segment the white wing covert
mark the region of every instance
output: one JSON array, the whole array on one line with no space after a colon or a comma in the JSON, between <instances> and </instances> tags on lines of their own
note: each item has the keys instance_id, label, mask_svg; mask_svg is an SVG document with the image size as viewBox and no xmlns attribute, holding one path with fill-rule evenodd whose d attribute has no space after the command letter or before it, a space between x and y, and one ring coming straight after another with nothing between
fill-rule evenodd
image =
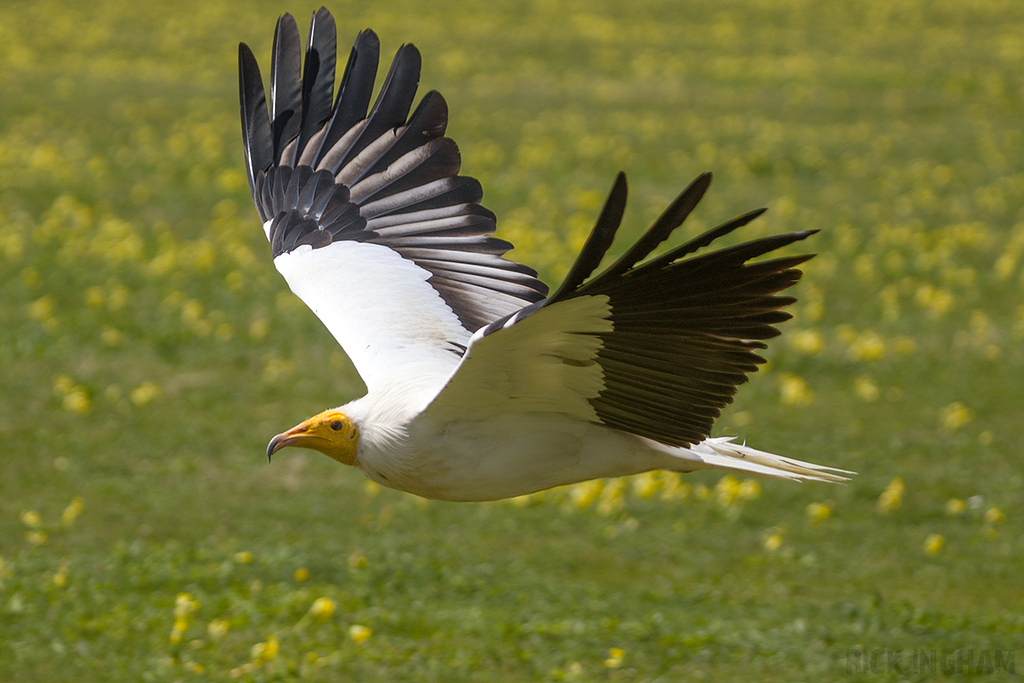
<instances>
[{"instance_id":1,"label":"white wing covert","mask_svg":"<svg viewBox=\"0 0 1024 683\"><path fill-rule=\"evenodd\" d=\"M289 13L279 18L273 43L269 108L256 58L246 44L239 45L240 101L247 174L253 199L269 239L275 264L293 290L319 317L343 347L369 388L403 378L413 368L446 376L457 366L474 331L545 297L548 291L532 269L501 257L513 245L491 236L495 229L495 215L479 204L483 192L476 179L458 175L462 162L456 143L445 136L448 106L438 92L427 93L410 116L419 79L421 55L412 44L400 47L372 108L370 104L379 58L379 40L369 29L357 35L334 102L336 30L332 15L323 7L312 16L304 63L297 24Z\"/></svg>"}]
</instances>

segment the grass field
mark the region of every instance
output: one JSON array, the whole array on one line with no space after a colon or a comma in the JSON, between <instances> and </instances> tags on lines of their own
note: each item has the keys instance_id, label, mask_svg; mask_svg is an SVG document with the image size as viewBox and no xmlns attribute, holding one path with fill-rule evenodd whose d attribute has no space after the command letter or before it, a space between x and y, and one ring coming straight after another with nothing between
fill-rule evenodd
<instances>
[{"instance_id":1,"label":"grass field","mask_svg":"<svg viewBox=\"0 0 1024 683\"><path fill-rule=\"evenodd\" d=\"M498 504L441 504L370 486L362 475L311 452L283 453L268 466L263 451L271 435L364 391L340 349L274 271L245 183L237 118L236 43L247 41L266 65L274 19L286 10L305 20L317 5L306 2L179 2L8 0L0 9L0 517L0 681L591 681L1003 681L1024 673L1024 487L1021 427L1024 422L1024 5L1014 0L658 1L428 3L407 1L333 4L343 46L365 26L378 31L386 54L411 41L425 53L421 88L446 94L466 173L478 177L514 254L555 284L569 266L619 169L632 183L625 231L636 236L699 171L712 170L717 180L685 232L689 235L752 208L770 207L741 237L820 228L785 334L771 345L769 367L745 385L717 428L764 449L860 472L845 486L745 480L711 474L598 482Z\"/></svg>"}]
</instances>

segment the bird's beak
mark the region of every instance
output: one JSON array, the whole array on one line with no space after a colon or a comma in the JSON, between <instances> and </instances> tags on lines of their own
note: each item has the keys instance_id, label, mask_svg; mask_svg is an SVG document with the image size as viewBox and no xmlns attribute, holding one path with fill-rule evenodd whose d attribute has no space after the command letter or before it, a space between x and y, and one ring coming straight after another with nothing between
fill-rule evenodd
<instances>
[{"instance_id":1,"label":"bird's beak","mask_svg":"<svg viewBox=\"0 0 1024 683\"><path fill-rule=\"evenodd\" d=\"M269 443L267 449L268 463L273 454L283 448L290 446L296 446L310 448L316 448L314 443L324 439L309 432L310 426L307 421L300 424L287 431L274 436Z\"/></svg>"}]
</instances>

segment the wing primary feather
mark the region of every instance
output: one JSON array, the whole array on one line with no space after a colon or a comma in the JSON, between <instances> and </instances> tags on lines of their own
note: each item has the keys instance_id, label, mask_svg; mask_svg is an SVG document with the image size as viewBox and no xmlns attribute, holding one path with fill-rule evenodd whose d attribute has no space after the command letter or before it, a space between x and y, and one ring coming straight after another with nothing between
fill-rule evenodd
<instances>
[{"instance_id":1,"label":"wing primary feather","mask_svg":"<svg viewBox=\"0 0 1024 683\"><path fill-rule=\"evenodd\" d=\"M378 36L371 30L367 29L359 33L352 48L338 91L331 120L320 143L320 148L314 158L314 165L317 166L350 129L366 117L371 99L379 62L380 45ZM329 169L336 173L340 163L340 158L337 167Z\"/></svg>"},{"instance_id":2,"label":"wing primary feather","mask_svg":"<svg viewBox=\"0 0 1024 683\"><path fill-rule=\"evenodd\" d=\"M270 122L267 109L267 103L263 83L258 64L252 51L245 43L239 43L239 92L244 154L248 181L253 198L259 210L257 175L268 168L273 162L273 147ZM261 221L267 220L260 209Z\"/></svg>"},{"instance_id":3,"label":"wing primary feather","mask_svg":"<svg viewBox=\"0 0 1024 683\"><path fill-rule=\"evenodd\" d=\"M296 147L295 156L301 155L314 135L320 131L331 115L337 53L336 28L334 18L326 8L321 7L311 18L302 79L302 99L303 105L298 143Z\"/></svg>"},{"instance_id":4,"label":"wing primary feather","mask_svg":"<svg viewBox=\"0 0 1024 683\"><path fill-rule=\"evenodd\" d=\"M767 208L760 208L737 217L698 236L681 245L670 250L646 263L645 266L660 267L677 260L706 246L721 237L749 223L766 212Z\"/></svg>"},{"instance_id":5,"label":"wing primary feather","mask_svg":"<svg viewBox=\"0 0 1024 683\"><path fill-rule=\"evenodd\" d=\"M297 25L293 16L288 12L280 17L276 26L271 59L270 96L270 113L273 135L275 159L281 164L283 149L299 134L302 103L300 74L301 70L301 44Z\"/></svg>"},{"instance_id":6,"label":"wing primary feather","mask_svg":"<svg viewBox=\"0 0 1024 683\"><path fill-rule=\"evenodd\" d=\"M448 120L448 106L442 95L436 91L430 91L420 101L406 125L399 129L396 136L389 149L379 157L373 165L365 170L360 178L383 171L391 164L406 154L431 141L444 135Z\"/></svg>"},{"instance_id":7,"label":"wing primary feather","mask_svg":"<svg viewBox=\"0 0 1024 683\"><path fill-rule=\"evenodd\" d=\"M386 131L403 125L406 121L414 99L419 81L421 65L421 57L417 48L409 43L400 47L395 56L390 69L367 119L365 128L352 145L341 163L341 168L367 145L371 143Z\"/></svg>"},{"instance_id":8,"label":"wing primary feather","mask_svg":"<svg viewBox=\"0 0 1024 683\"><path fill-rule=\"evenodd\" d=\"M712 173L704 173L699 176L685 189L680 194L652 226L632 247L596 278L596 280L604 280L616 278L645 258L675 230L689 215L699 202L710 185L712 178Z\"/></svg>"},{"instance_id":9,"label":"wing primary feather","mask_svg":"<svg viewBox=\"0 0 1024 683\"><path fill-rule=\"evenodd\" d=\"M550 302L558 301L564 296L572 292L584 282L598 266L611 245L624 213L628 191L625 174L620 172L617 176L612 189L592 232L576 260L556 292L549 297Z\"/></svg>"}]
</instances>

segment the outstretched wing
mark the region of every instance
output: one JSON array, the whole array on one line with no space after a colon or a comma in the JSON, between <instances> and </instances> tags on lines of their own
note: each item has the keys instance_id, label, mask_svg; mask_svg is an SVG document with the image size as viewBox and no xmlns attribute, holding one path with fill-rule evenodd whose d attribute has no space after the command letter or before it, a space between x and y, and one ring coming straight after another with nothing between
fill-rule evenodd
<instances>
[{"instance_id":1,"label":"outstretched wing","mask_svg":"<svg viewBox=\"0 0 1024 683\"><path fill-rule=\"evenodd\" d=\"M448 107L439 93L429 92L410 115L420 74L420 54L412 44L400 47L372 108L370 104L379 59L379 40L369 29L357 35L334 102L336 31L333 16L323 7L312 16L303 67L299 32L294 18L287 13L278 20L273 43L269 106L256 59L246 44L239 46L240 101L246 168L252 196L270 242L273 261L292 289L316 314L339 341L370 388L405 377L413 369L447 375L458 364L474 331L545 297L548 291L532 269L501 258L513 245L493 237L495 216L480 204L482 190L476 179L458 175L462 161L455 142L445 136Z\"/></svg>"},{"instance_id":2,"label":"outstretched wing","mask_svg":"<svg viewBox=\"0 0 1024 683\"><path fill-rule=\"evenodd\" d=\"M775 325L791 317L780 309L796 300L778 293L796 283L802 273L796 267L812 255L800 255L750 262L758 257L814 234L811 230L761 239L697 255L690 255L759 216L763 209L740 216L654 258L644 261L689 215L710 184L711 174L701 175L682 193L642 238L600 274L591 277L611 245L625 208L626 182L620 173L595 228L562 285L552 296L477 331L459 367L426 412L439 420L475 419L508 412L559 412L674 446L690 446L706 439L722 407L729 405L738 386L765 361L755 352L766 347L763 341L780 334Z\"/></svg>"}]
</instances>

